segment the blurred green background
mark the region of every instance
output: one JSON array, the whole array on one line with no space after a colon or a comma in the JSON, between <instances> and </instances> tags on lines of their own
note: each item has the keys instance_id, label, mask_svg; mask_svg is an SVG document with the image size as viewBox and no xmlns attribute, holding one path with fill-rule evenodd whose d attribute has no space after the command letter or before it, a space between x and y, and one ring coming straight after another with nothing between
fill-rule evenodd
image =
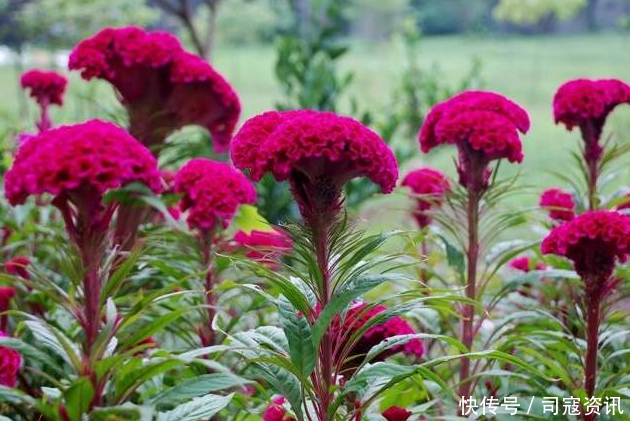
<instances>
[{"instance_id":1,"label":"blurred green background","mask_svg":"<svg viewBox=\"0 0 630 421\"><path fill-rule=\"evenodd\" d=\"M139 24L154 29L166 29L179 35L191 50L206 56L213 66L226 76L239 94L243 106L242 122L252 115L276 107L330 108L365 120L382 133L402 152L402 172L421 164L433 165L453 175L452 150L444 147L428 157L418 152L415 130L432 104L463 88L482 88L506 94L531 112L532 130L524 137L525 160L522 166L503 165L505 175L519 170L525 183L533 186L531 195L515 202L518 206L535 205L534 194L551 185L562 185L547 172L566 166L570 151L579 146L577 133L567 133L562 127L553 125L551 101L557 87L569 78L618 78L630 81L630 0L0 0L0 130L5 151L12 150L14 136L21 131L32 131L36 109L18 88L19 73L31 67L64 69L68 52L81 39L108 25ZM57 124L98 116L124 122L121 110L110 87L102 82L86 82L72 74L65 107L53 109L53 120ZM630 109L618 108L606 129L620 141L630 134ZM382 210L379 200L388 201L387 209L403 211L402 195L380 199L366 209ZM304 92L329 92L316 98L304 97ZM627 185L630 179L618 180L617 186ZM396 226L398 217L385 218ZM310 73L299 67L309 67ZM396 130L390 130L396 120Z\"/></svg>"}]
</instances>

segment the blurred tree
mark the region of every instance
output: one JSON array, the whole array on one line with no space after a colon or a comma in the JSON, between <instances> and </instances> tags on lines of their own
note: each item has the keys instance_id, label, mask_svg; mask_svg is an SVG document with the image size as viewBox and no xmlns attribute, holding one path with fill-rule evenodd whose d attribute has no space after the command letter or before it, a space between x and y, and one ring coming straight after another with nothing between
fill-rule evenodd
<instances>
[{"instance_id":1,"label":"blurred tree","mask_svg":"<svg viewBox=\"0 0 630 421\"><path fill-rule=\"evenodd\" d=\"M411 0L392 0L388 1L376 0L354 0L349 13L351 25L352 34L357 37L380 40L388 38L398 30L402 21L411 11L410 6Z\"/></svg>"},{"instance_id":2,"label":"blurred tree","mask_svg":"<svg viewBox=\"0 0 630 421\"><path fill-rule=\"evenodd\" d=\"M27 0L16 17L17 22L24 28L29 43L40 45L51 48L68 48L76 44L79 40L88 36L106 26L141 25L149 24L157 19L158 14L142 0L83 0L79 2L75 0Z\"/></svg>"},{"instance_id":3,"label":"blurred tree","mask_svg":"<svg viewBox=\"0 0 630 421\"><path fill-rule=\"evenodd\" d=\"M493 15L497 20L521 26L538 26L545 30L549 30L554 20L568 20L576 16L587 4L587 0L500 0L493 10Z\"/></svg>"},{"instance_id":4,"label":"blurred tree","mask_svg":"<svg viewBox=\"0 0 630 421\"><path fill-rule=\"evenodd\" d=\"M600 0L588 0L585 11L586 15L587 24L590 31L593 31L597 29L597 8Z\"/></svg>"},{"instance_id":5,"label":"blurred tree","mask_svg":"<svg viewBox=\"0 0 630 421\"><path fill-rule=\"evenodd\" d=\"M255 1L247 0L232 0L222 8L216 22L216 43L236 45L239 44L254 44L271 43L276 32L284 15L277 12L274 8L275 0L259 0Z\"/></svg>"},{"instance_id":6,"label":"blurred tree","mask_svg":"<svg viewBox=\"0 0 630 421\"><path fill-rule=\"evenodd\" d=\"M491 22L489 17L491 9L497 0L412 0L411 4L414 10L423 33L429 35L458 33L481 29Z\"/></svg>"},{"instance_id":7,"label":"blurred tree","mask_svg":"<svg viewBox=\"0 0 630 421\"><path fill-rule=\"evenodd\" d=\"M167 16L173 18L181 25L185 36L192 45L197 54L207 59L211 56L212 50L215 44L218 22L219 9L226 3L229 3L233 10L238 8L238 3L245 1L254 1L252 0L150 0L151 4L158 6ZM242 31L243 27L238 28Z\"/></svg>"}]
</instances>

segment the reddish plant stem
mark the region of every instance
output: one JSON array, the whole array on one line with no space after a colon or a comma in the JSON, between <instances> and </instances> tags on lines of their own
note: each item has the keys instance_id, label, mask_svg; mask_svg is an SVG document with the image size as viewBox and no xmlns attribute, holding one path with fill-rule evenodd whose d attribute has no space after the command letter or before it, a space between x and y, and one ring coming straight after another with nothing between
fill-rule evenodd
<instances>
[{"instance_id":1,"label":"reddish plant stem","mask_svg":"<svg viewBox=\"0 0 630 421\"><path fill-rule=\"evenodd\" d=\"M328 235L329 227L329 223L323 215L319 214L314 218L313 231L315 239L316 255L317 264L322 276L322 287L320 301L320 308L323 309L329 302L331 293L330 288L329 253ZM320 387L320 396L319 421L328 421L328 410L332 402L332 388L334 385L334 375L333 346L329 328L322 337L319 355L322 380Z\"/></svg>"},{"instance_id":2,"label":"reddish plant stem","mask_svg":"<svg viewBox=\"0 0 630 421\"><path fill-rule=\"evenodd\" d=\"M587 307L587 351L585 359L585 373L584 388L588 397L593 397L594 395L597 377L597 365L599 341L600 313L600 307L601 301L599 293L595 292L587 295L586 301ZM596 419L597 415L593 413L589 415L584 415L585 421L592 421Z\"/></svg>"},{"instance_id":3,"label":"reddish plant stem","mask_svg":"<svg viewBox=\"0 0 630 421\"><path fill-rule=\"evenodd\" d=\"M584 147L583 156L586 164L587 174L587 189L589 210L594 210L598 207L597 192L597 181L598 183L600 161L603 153L603 147L599 144L601 133L601 125L597 122L590 122L580 125L582 137L585 143Z\"/></svg>"},{"instance_id":4,"label":"reddish plant stem","mask_svg":"<svg viewBox=\"0 0 630 421\"><path fill-rule=\"evenodd\" d=\"M479 222L479 192L472 189L468 191L468 205L467 214L468 234L466 295L467 299L476 300L477 265L479 250L478 238ZM461 334L462 342L469 352L471 352L475 334L474 329L474 321L475 309L473 305L467 304L463 306L463 311L461 323ZM472 383L468 380L470 376L470 358L462 358L460 368L460 381L459 396L467 398L470 396Z\"/></svg>"},{"instance_id":5,"label":"reddish plant stem","mask_svg":"<svg viewBox=\"0 0 630 421\"><path fill-rule=\"evenodd\" d=\"M40 133L50 128L52 125L48 111L49 104L45 101L44 102L40 104L40 119L37 123L37 127Z\"/></svg>"},{"instance_id":6,"label":"reddish plant stem","mask_svg":"<svg viewBox=\"0 0 630 421\"><path fill-rule=\"evenodd\" d=\"M425 238L422 238L420 246L421 250L421 259L425 259L428 258L428 245ZM423 286L427 286L428 280L428 274L426 270L422 269L420 271L420 276Z\"/></svg>"}]
</instances>

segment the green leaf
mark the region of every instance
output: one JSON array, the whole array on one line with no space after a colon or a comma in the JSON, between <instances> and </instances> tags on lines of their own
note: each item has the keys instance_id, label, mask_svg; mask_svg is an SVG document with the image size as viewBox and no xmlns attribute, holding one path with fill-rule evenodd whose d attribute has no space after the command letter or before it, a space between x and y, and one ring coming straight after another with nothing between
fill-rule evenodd
<instances>
[{"instance_id":1,"label":"green leaf","mask_svg":"<svg viewBox=\"0 0 630 421\"><path fill-rule=\"evenodd\" d=\"M279 311L283 323L285 335L289 345L289 353L292 362L304 379L310 375L315 366L316 356L316 349L312 339L311 328L305 315L296 313L297 312L286 299L279 299L278 304Z\"/></svg>"},{"instance_id":2,"label":"green leaf","mask_svg":"<svg viewBox=\"0 0 630 421\"><path fill-rule=\"evenodd\" d=\"M161 360L163 361L151 362L144 366L139 367L135 367L129 372L124 373L121 380L116 386L117 397L119 402L125 401L128 396L137 388L150 379L165 372L169 371L182 365L184 361L176 360Z\"/></svg>"},{"instance_id":3,"label":"green leaf","mask_svg":"<svg viewBox=\"0 0 630 421\"><path fill-rule=\"evenodd\" d=\"M55 374L63 373L63 370L59 367L59 363L50 357L50 355L16 338L6 337L0 337L0 346L1 346L19 351L22 356L28 358L41 362L51 369Z\"/></svg>"},{"instance_id":4,"label":"green leaf","mask_svg":"<svg viewBox=\"0 0 630 421\"><path fill-rule=\"evenodd\" d=\"M224 397L218 395L208 394L208 395L194 399L186 403L179 406L171 411L158 413L155 421L198 421L204 419L209 419L228 405L232 398L233 394Z\"/></svg>"},{"instance_id":5,"label":"green leaf","mask_svg":"<svg viewBox=\"0 0 630 421\"><path fill-rule=\"evenodd\" d=\"M152 398L148 403L155 405L170 405L192 398L201 396L208 393L227 389L252 383L251 381L242 378L233 374L225 373L211 373L188 379L161 393Z\"/></svg>"},{"instance_id":6,"label":"green leaf","mask_svg":"<svg viewBox=\"0 0 630 421\"><path fill-rule=\"evenodd\" d=\"M458 249L453 245L443 236L439 236L443 242L445 246L447 261L448 265L456 271L463 280L465 269L465 255Z\"/></svg>"},{"instance_id":7,"label":"green leaf","mask_svg":"<svg viewBox=\"0 0 630 421\"><path fill-rule=\"evenodd\" d=\"M63 393L66 409L69 417L71 421L81 421L82 417L89 409L95 394L91 381L86 377L80 377Z\"/></svg>"},{"instance_id":8,"label":"green leaf","mask_svg":"<svg viewBox=\"0 0 630 421\"><path fill-rule=\"evenodd\" d=\"M272 227L262 215L258 212L258 208L250 205L241 205L236 215L233 219L233 222L237 228L249 234L252 230L267 231L272 231Z\"/></svg>"}]
</instances>

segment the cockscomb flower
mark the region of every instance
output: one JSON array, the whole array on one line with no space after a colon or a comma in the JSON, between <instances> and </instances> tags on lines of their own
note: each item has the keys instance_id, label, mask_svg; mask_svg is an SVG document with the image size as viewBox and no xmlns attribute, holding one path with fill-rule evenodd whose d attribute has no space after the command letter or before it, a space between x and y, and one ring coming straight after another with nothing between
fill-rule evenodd
<instances>
[{"instance_id":1,"label":"cockscomb flower","mask_svg":"<svg viewBox=\"0 0 630 421\"><path fill-rule=\"evenodd\" d=\"M238 97L227 81L207 63L199 57L185 51L178 40L170 33L159 31L149 31L137 27L105 28L93 36L80 42L70 54L69 69L80 70L84 79L100 78L108 81L115 87L129 113L131 133L146 145L161 144L169 134L183 126L193 124L203 126L211 133L215 149L220 152L227 149L241 109Z\"/></svg>"},{"instance_id":2,"label":"cockscomb flower","mask_svg":"<svg viewBox=\"0 0 630 421\"><path fill-rule=\"evenodd\" d=\"M246 256L250 259L263 263L275 268L277 267L277 260L282 256L290 252L292 248L292 240L285 232L280 229L274 229L270 231L252 230L250 233L240 230L234 234L233 241L241 247L246 249Z\"/></svg>"},{"instance_id":3,"label":"cockscomb flower","mask_svg":"<svg viewBox=\"0 0 630 421\"><path fill-rule=\"evenodd\" d=\"M68 195L76 202L84 202L88 196L100 199L106 191L119 188L133 182L142 182L157 193L161 187L156 160L148 150L122 129L110 123L97 120L91 120L77 125L63 126L49 130L30 139L19 149L12 167L5 175L5 194L11 205L23 204L28 196L48 193L55 196Z\"/></svg>"},{"instance_id":4,"label":"cockscomb flower","mask_svg":"<svg viewBox=\"0 0 630 421\"><path fill-rule=\"evenodd\" d=\"M181 211L189 211L187 220L190 227L199 229L203 231L209 231L218 227L227 227L240 205L254 203L256 199L256 192L253 186L241 172L227 164L204 158L197 158L188 162L177 172L175 180L175 192L183 194L180 204Z\"/></svg>"},{"instance_id":5,"label":"cockscomb flower","mask_svg":"<svg viewBox=\"0 0 630 421\"><path fill-rule=\"evenodd\" d=\"M482 190L486 188L490 174L488 167L491 160L504 159L516 163L522 162L523 156L519 132L524 134L529 130L530 122L527 112L518 105L505 97L495 93L480 91L468 91L457 95L435 106L428 115L419 133L419 140L422 151L426 153L441 144L456 144L459 154L458 170L461 184L472 190Z\"/></svg>"},{"instance_id":6,"label":"cockscomb flower","mask_svg":"<svg viewBox=\"0 0 630 421\"><path fill-rule=\"evenodd\" d=\"M47 106L52 104L63 105L63 97L67 84L67 79L62 75L53 71L44 71L35 69L26 72L21 75L20 81L22 88L30 91L30 96L36 100L42 106Z\"/></svg>"},{"instance_id":7,"label":"cockscomb flower","mask_svg":"<svg viewBox=\"0 0 630 421\"><path fill-rule=\"evenodd\" d=\"M583 278L589 294L596 294L600 292L613 273L616 261L625 261L630 251L630 218L620 213L613 211L591 211L580 215L572 220L554 228L542 242L541 251L545 254L555 254L564 256L573 261L575 270Z\"/></svg>"},{"instance_id":8,"label":"cockscomb flower","mask_svg":"<svg viewBox=\"0 0 630 421\"><path fill-rule=\"evenodd\" d=\"M589 125L600 134L609 113L617 106L625 103L630 104L630 86L620 80L612 79L593 80L585 79L577 79L564 83L556 93L553 100L553 113L556 124L562 123L570 130L577 126L583 129Z\"/></svg>"},{"instance_id":9,"label":"cockscomb flower","mask_svg":"<svg viewBox=\"0 0 630 421\"><path fill-rule=\"evenodd\" d=\"M348 360L343 367L345 374L354 371L359 365L363 358L372 348L384 340L393 336L415 334L413 327L405 320L399 317L392 317L382 323L370 327L352 346L348 356ZM370 306L365 303L358 303L351 307L346 313L343 319L338 316L333 320L331 327L333 342L340 345L346 342L355 331L362 328L365 324L376 316L386 311L387 307L382 305ZM390 356L400 353L419 358L424 354L423 342L418 339L412 339L404 344L388 349L376 357L375 361L381 361Z\"/></svg>"},{"instance_id":10,"label":"cockscomb flower","mask_svg":"<svg viewBox=\"0 0 630 421\"><path fill-rule=\"evenodd\" d=\"M409 172L403 181L402 185L410 188L416 203L416 207L414 210L413 215L419 226L423 228L427 226L431 223L431 216L426 212L434 206L439 206L442 204L444 195L450 191L451 187L449 180L440 171L427 167Z\"/></svg>"},{"instance_id":11,"label":"cockscomb flower","mask_svg":"<svg viewBox=\"0 0 630 421\"><path fill-rule=\"evenodd\" d=\"M574 218L575 214L575 203L572 194L556 188L552 188L544 191L540 197L539 205L548 210L550 218L557 221L568 221Z\"/></svg>"},{"instance_id":12,"label":"cockscomb flower","mask_svg":"<svg viewBox=\"0 0 630 421\"><path fill-rule=\"evenodd\" d=\"M524 272L529 272L532 270L545 270L545 264L539 261L534 263L529 257L525 256L521 256L513 259L508 264L509 267L516 270Z\"/></svg>"},{"instance_id":13,"label":"cockscomb flower","mask_svg":"<svg viewBox=\"0 0 630 421\"><path fill-rule=\"evenodd\" d=\"M392 406L385 411L381 414L387 421L406 421L412 414L412 412L400 407L396 406Z\"/></svg>"},{"instance_id":14,"label":"cockscomb flower","mask_svg":"<svg viewBox=\"0 0 630 421\"><path fill-rule=\"evenodd\" d=\"M38 129L42 131L51 127L51 122L48 113L48 109L50 105L63 105L63 97L67 84L67 79L62 75L53 71L44 71L35 69L26 72L21 75L20 81L22 88L29 91L31 97L35 99L40 108L40 119L37 124Z\"/></svg>"},{"instance_id":15,"label":"cockscomb flower","mask_svg":"<svg viewBox=\"0 0 630 421\"><path fill-rule=\"evenodd\" d=\"M15 294L16 293L14 288L10 287L8 287L0 286L0 313L1 313L8 310L10 301L14 298Z\"/></svg>"},{"instance_id":16,"label":"cockscomb flower","mask_svg":"<svg viewBox=\"0 0 630 421\"><path fill-rule=\"evenodd\" d=\"M17 377L22 361L21 354L17 351L0 345L0 385L8 387L15 387L17 382ZM9 337L2 331L0 331L0 338L4 338Z\"/></svg>"},{"instance_id":17,"label":"cockscomb flower","mask_svg":"<svg viewBox=\"0 0 630 421\"><path fill-rule=\"evenodd\" d=\"M273 111L264 113L248 120L233 139L231 153L235 165L242 170L248 170L253 180L258 180L268 171L279 181L289 180L303 215L318 213L324 215L337 211L342 188L350 180L356 177L366 177L379 186L384 194L391 192L395 186L398 175L396 159L386 143L374 132L356 120L329 112L300 110L279 112Z\"/></svg>"}]
</instances>

